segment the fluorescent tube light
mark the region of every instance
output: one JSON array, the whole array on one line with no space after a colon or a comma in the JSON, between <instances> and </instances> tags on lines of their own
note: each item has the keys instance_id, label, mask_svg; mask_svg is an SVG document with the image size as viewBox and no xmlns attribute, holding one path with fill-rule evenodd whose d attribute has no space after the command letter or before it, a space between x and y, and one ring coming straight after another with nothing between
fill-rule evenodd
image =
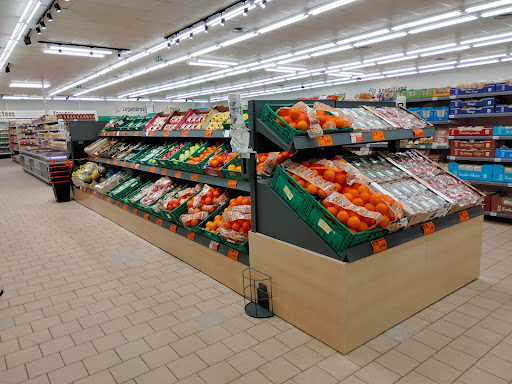
<instances>
[{"instance_id":1,"label":"fluorescent tube light","mask_svg":"<svg viewBox=\"0 0 512 384\"><path fill-rule=\"evenodd\" d=\"M104 54L98 54L82 53L78 52L64 51L60 52L55 50L47 49L46 48L43 52L46 54L61 55L70 56L85 57L100 58L104 58Z\"/></svg>"},{"instance_id":2,"label":"fluorescent tube light","mask_svg":"<svg viewBox=\"0 0 512 384\"><path fill-rule=\"evenodd\" d=\"M512 57L507 57L509 58L505 58L501 59L501 62L507 62L512 61Z\"/></svg>"},{"instance_id":3,"label":"fluorescent tube light","mask_svg":"<svg viewBox=\"0 0 512 384\"><path fill-rule=\"evenodd\" d=\"M257 34L256 32L252 32L243 35L226 41L218 45L221 47L224 47L243 41L251 38L257 36Z\"/></svg>"},{"instance_id":4,"label":"fluorescent tube light","mask_svg":"<svg viewBox=\"0 0 512 384\"><path fill-rule=\"evenodd\" d=\"M457 65L457 68L463 68L475 66L490 64L498 63L501 61L497 59L494 60L491 60L479 62L475 62L471 63L461 64Z\"/></svg>"},{"instance_id":5,"label":"fluorescent tube light","mask_svg":"<svg viewBox=\"0 0 512 384\"><path fill-rule=\"evenodd\" d=\"M439 71L450 70L455 69L455 66L445 66L447 67L435 68L428 69L422 70L420 70L419 73L424 73L435 72Z\"/></svg>"},{"instance_id":6,"label":"fluorescent tube light","mask_svg":"<svg viewBox=\"0 0 512 384\"><path fill-rule=\"evenodd\" d=\"M303 67L287 66L279 66L278 69L284 69L298 71L304 71L308 69Z\"/></svg>"},{"instance_id":7,"label":"fluorescent tube light","mask_svg":"<svg viewBox=\"0 0 512 384\"><path fill-rule=\"evenodd\" d=\"M415 34L420 33L426 31L442 28L471 21L476 20L478 16L468 16L460 18L440 23L436 23L426 26L414 29L409 31L409 34Z\"/></svg>"},{"instance_id":8,"label":"fluorescent tube light","mask_svg":"<svg viewBox=\"0 0 512 384\"><path fill-rule=\"evenodd\" d=\"M294 57L279 61L277 64L280 65L280 64L284 64L296 61L304 60L310 57L310 55L304 55L300 56Z\"/></svg>"},{"instance_id":9,"label":"fluorescent tube light","mask_svg":"<svg viewBox=\"0 0 512 384\"><path fill-rule=\"evenodd\" d=\"M315 15L334 9L338 7L343 6L356 1L357 0L337 0L314 8L308 11L309 16L310 15Z\"/></svg>"},{"instance_id":10,"label":"fluorescent tube light","mask_svg":"<svg viewBox=\"0 0 512 384\"><path fill-rule=\"evenodd\" d=\"M505 33L494 35L486 36L463 41L460 44L462 45L475 43L479 42L484 41L499 39L505 37L512 36L512 32L507 32L509 33Z\"/></svg>"},{"instance_id":11,"label":"fluorescent tube light","mask_svg":"<svg viewBox=\"0 0 512 384\"><path fill-rule=\"evenodd\" d=\"M465 46L460 46L452 48L445 49L431 52L426 52L428 53L421 54L421 57L425 57L434 56L440 54L465 50L470 48L470 46L468 45L463 45Z\"/></svg>"},{"instance_id":12,"label":"fluorescent tube light","mask_svg":"<svg viewBox=\"0 0 512 384\"><path fill-rule=\"evenodd\" d=\"M67 100L67 97L52 97L52 100L57 101L63 101Z\"/></svg>"},{"instance_id":13,"label":"fluorescent tube light","mask_svg":"<svg viewBox=\"0 0 512 384\"><path fill-rule=\"evenodd\" d=\"M240 64L238 62L230 61L225 61L221 60L221 61L205 59L198 59L197 62L202 63L220 64L232 66Z\"/></svg>"},{"instance_id":14,"label":"fluorescent tube light","mask_svg":"<svg viewBox=\"0 0 512 384\"><path fill-rule=\"evenodd\" d=\"M213 51L217 50L219 47L218 45L214 45L192 53L189 55L192 57L199 56L207 53Z\"/></svg>"},{"instance_id":15,"label":"fluorescent tube light","mask_svg":"<svg viewBox=\"0 0 512 384\"><path fill-rule=\"evenodd\" d=\"M384 70L383 74L391 74L403 72L408 72L415 71L416 69L416 67L409 67L407 68L398 69L385 71Z\"/></svg>"},{"instance_id":16,"label":"fluorescent tube light","mask_svg":"<svg viewBox=\"0 0 512 384\"><path fill-rule=\"evenodd\" d=\"M346 46L337 47L317 52L311 54L312 57L315 57L336 52L347 50L352 48L352 46L350 45L344 45Z\"/></svg>"},{"instance_id":17,"label":"fluorescent tube light","mask_svg":"<svg viewBox=\"0 0 512 384\"><path fill-rule=\"evenodd\" d=\"M375 43L389 40L405 36L407 35L407 32L396 32L398 33L394 33L387 35L367 40L361 41L355 43L354 46L359 47L367 45L370 45Z\"/></svg>"},{"instance_id":18,"label":"fluorescent tube light","mask_svg":"<svg viewBox=\"0 0 512 384\"><path fill-rule=\"evenodd\" d=\"M326 75L330 76L346 78L350 78L352 77L351 75L347 75L339 73L329 73Z\"/></svg>"},{"instance_id":19,"label":"fluorescent tube light","mask_svg":"<svg viewBox=\"0 0 512 384\"><path fill-rule=\"evenodd\" d=\"M384 76L374 76L376 77L363 78L360 80L357 81L366 81L373 80L382 79L386 77Z\"/></svg>"},{"instance_id":20,"label":"fluorescent tube light","mask_svg":"<svg viewBox=\"0 0 512 384\"><path fill-rule=\"evenodd\" d=\"M342 70L344 71L352 69L363 68L374 66L377 64L375 63L365 63L367 64L362 64L350 66L343 67Z\"/></svg>"},{"instance_id":21,"label":"fluorescent tube light","mask_svg":"<svg viewBox=\"0 0 512 384\"><path fill-rule=\"evenodd\" d=\"M400 57L404 56L404 53L399 53L397 54L396 54L384 56L368 59L363 61L363 63L377 62L377 61L389 59L393 58Z\"/></svg>"},{"instance_id":22,"label":"fluorescent tube light","mask_svg":"<svg viewBox=\"0 0 512 384\"><path fill-rule=\"evenodd\" d=\"M197 66L214 67L227 68L230 66L223 64L203 63L197 62L196 62L188 62L188 65Z\"/></svg>"},{"instance_id":23,"label":"fluorescent tube light","mask_svg":"<svg viewBox=\"0 0 512 384\"><path fill-rule=\"evenodd\" d=\"M455 12L450 12L443 14L431 17L425 18L415 21L399 25L391 28L393 31L397 31L420 25L428 24L434 22L436 22L442 20L449 19L453 17L459 16L463 13L460 11L453 11Z\"/></svg>"},{"instance_id":24,"label":"fluorescent tube light","mask_svg":"<svg viewBox=\"0 0 512 384\"><path fill-rule=\"evenodd\" d=\"M434 51L446 48L449 48L457 46L457 44L455 43L447 43L449 44L445 44L431 47L418 49L410 51L407 52L408 55L413 54L421 53L430 51Z\"/></svg>"},{"instance_id":25,"label":"fluorescent tube light","mask_svg":"<svg viewBox=\"0 0 512 384\"><path fill-rule=\"evenodd\" d=\"M82 48L63 46L59 46L51 45L50 44L49 49L58 51L62 50L63 52L67 51L72 52L79 52L88 53L92 52L93 53L105 55L108 54L112 54L112 51L104 49L92 48Z\"/></svg>"},{"instance_id":26,"label":"fluorescent tube light","mask_svg":"<svg viewBox=\"0 0 512 384\"><path fill-rule=\"evenodd\" d=\"M126 60L126 62L132 62L148 55L149 55L149 53L148 51L144 51L129 57Z\"/></svg>"},{"instance_id":27,"label":"fluorescent tube light","mask_svg":"<svg viewBox=\"0 0 512 384\"><path fill-rule=\"evenodd\" d=\"M268 26L262 28L257 31L257 33L262 34L282 27L302 20L307 18L310 15L306 14L301 14L296 16L295 16L275 23Z\"/></svg>"},{"instance_id":28,"label":"fluorescent tube light","mask_svg":"<svg viewBox=\"0 0 512 384\"><path fill-rule=\"evenodd\" d=\"M298 71L296 70L285 69L271 68L266 68L265 71L274 72L292 73L296 73Z\"/></svg>"},{"instance_id":29,"label":"fluorescent tube light","mask_svg":"<svg viewBox=\"0 0 512 384\"><path fill-rule=\"evenodd\" d=\"M302 55L308 53L317 51L334 47L337 44L333 43L330 43L326 44L314 47L301 50L294 53L294 55Z\"/></svg>"},{"instance_id":30,"label":"fluorescent tube light","mask_svg":"<svg viewBox=\"0 0 512 384\"><path fill-rule=\"evenodd\" d=\"M472 7L465 9L466 14L467 13L471 13L480 11L494 8L506 5L512 4L512 0L501 0L499 1L491 2L487 2L484 4Z\"/></svg>"},{"instance_id":31,"label":"fluorescent tube light","mask_svg":"<svg viewBox=\"0 0 512 384\"><path fill-rule=\"evenodd\" d=\"M511 38L496 40L489 41L476 44L473 45L474 48L482 47L491 45L498 44L507 43L512 41L512 36Z\"/></svg>"},{"instance_id":32,"label":"fluorescent tube light","mask_svg":"<svg viewBox=\"0 0 512 384\"><path fill-rule=\"evenodd\" d=\"M348 43L366 39L377 36L381 36L390 32L390 30L386 28L387 29L383 29L376 31L364 34L349 38L337 41L336 44L341 45L347 44Z\"/></svg>"},{"instance_id":33,"label":"fluorescent tube light","mask_svg":"<svg viewBox=\"0 0 512 384\"><path fill-rule=\"evenodd\" d=\"M104 101L105 99L106 98L97 97L81 98L78 97L77 99L75 96L74 100L85 101Z\"/></svg>"},{"instance_id":34,"label":"fluorescent tube light","mask_svg":"<svg viewBox=\"0 0 512 384\"><path fill-rule=\"evenodd\" d=\"M473 62L483 60L493 59L503 57L508 55L504 53L503 54L499 54L482 57L475 58L463 59L458 62L462 63Z\"/></svg>"},{"instance_id":35,"label":"fluorescent tube light","mask_svg":"<svg viewBox=\"0 0 512 384\"><path fill-rule=\"evenodd\" d=\"M507 8L503 8L496 10L488 12L482 13L481 16L482 17L484 18L491 17L503 14L507 14L512 12L512 7L505 7Z\"/></svg>"},{"instance_id":36,"label":"fluorescent tube light","mask_svg":"<svg viewBox=\"0 0 512 384\"><path fill-rule=\"evenodd\" d=\"M398 58L392 59L380 61L377 64L379 65L396 62L410 60L419 58L418 57L418 55L411 55L413 56L409 56Z\"/></svg>"},{"instance_id":37,"label":"fluorescent tube light","mask_svg":"<svg viewBox=\"0 0 512 384\"><path fill-rule=\"evenodd\" d=\"M14 81L10 83L9 87L16 88L34 88L39 89L43 88L41 82L14 82ZM45 89L51 87L50 83L49 83L44 82L44 87Z\"/></svg>"},{"instance_id":38,"label":"fluorescent tube light","mask_svg":"<svg viewBox=\"0 0 512 384\"><path fill-rule=\"evenodd\" d=\"M106 98L106 101L119 101L126 102L129 100L125 98Z\"/></svg>"},{"instance_id":39,"label":"fluorescent tube light","mask_svg":"<svg viewBox=\"0 0 512 384\"><path fill-rule=\"evenodd\" d=\"M397 77L403 76L407 76L417 74L419 73L416 71L411 71L409 72L403 72L392 74L386 75L386 78Z\"/></svg>"},{"instance_id":40,"label":"fluorescent tube light","mask_svg":"<svg viewBox=\"0 0 512 384\"><path fill-rule=\"evenodd\" d=\"M437 64L432 64L419 66L418 69L426 69L430 68L441 67L450 65L457 64L457 61L447 61L449 62L445 62Z\"/></svg>"}]
</instances>

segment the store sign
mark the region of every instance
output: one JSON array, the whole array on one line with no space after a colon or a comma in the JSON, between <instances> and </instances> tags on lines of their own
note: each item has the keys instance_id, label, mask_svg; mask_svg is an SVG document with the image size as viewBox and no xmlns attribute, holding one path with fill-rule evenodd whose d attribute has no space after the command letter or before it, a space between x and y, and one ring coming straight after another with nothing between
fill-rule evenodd
<instances>
[{"instance_id":1,"label":"store sign","mask_svg":"<svg viewBox=\"0 0 512 384\"><path fill-rule=\"evenodd\" d=\"M6 120L29 119L35 119L40 117L46 114L46 110L0 110L0 120ZM96 114L96 110L48 110L48 115L67 114Z\"/></svg>"},{"instance_id":2,"label":"store sign","mask_svg":"<svg viewBox=\"0 0 512 384\"><path fill-rule=\"evenodd\" d=\"M115 115L145 115L147 114L147 110L145 104L144 106L136 105L116 105L115 108Z\"/></svg>"}]
</instances>

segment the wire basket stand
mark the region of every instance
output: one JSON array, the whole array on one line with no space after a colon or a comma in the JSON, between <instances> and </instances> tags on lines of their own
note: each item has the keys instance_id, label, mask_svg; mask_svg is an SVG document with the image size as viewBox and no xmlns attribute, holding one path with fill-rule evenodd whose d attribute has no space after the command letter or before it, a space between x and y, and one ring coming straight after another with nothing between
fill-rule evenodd
<instances>
[{"instance_id":1,"label":"wire basket stand","mask_svg":"<svg viewBox=\"0 0 512 384\"><path fill-rule=\"evenodd\" d=\"M242 272L243 282L243 290L245 311L247 315L256 318L268 318L273 316L272 283L272 277L250 267Z\"/></svg>"}]
</instances>

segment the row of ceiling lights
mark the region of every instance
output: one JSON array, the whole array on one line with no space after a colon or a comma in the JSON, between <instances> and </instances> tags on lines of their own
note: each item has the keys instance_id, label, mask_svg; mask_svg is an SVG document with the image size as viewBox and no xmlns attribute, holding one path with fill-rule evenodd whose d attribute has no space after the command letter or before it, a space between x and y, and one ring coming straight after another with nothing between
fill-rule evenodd
<instances>
[{"instance_id":1,"label":"row of ceiling lights","mask_svg":"<svg viewBox=\"0 0 512 384\"><path fill-rule=\"evenodd\" d=\"M52 6L58 14L59 13L60 13L62 9L57 1L55 1L51 3L50 4L45 12L39 20L37 24L36 25L36 30L37 34L41 34L42 30L46 30L46 25L44 21L45 15L48 22L52 22L53 20L53 16L52 18L51 12ZM70 0L64 0L67 2Z\"/></svg>"}]
</instances>

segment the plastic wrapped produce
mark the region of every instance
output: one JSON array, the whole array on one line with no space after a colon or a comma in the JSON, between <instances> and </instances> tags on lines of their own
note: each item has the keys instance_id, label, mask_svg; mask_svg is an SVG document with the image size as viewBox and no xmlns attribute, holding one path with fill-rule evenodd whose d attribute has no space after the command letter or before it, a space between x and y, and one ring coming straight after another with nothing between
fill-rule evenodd
<instances>
[{"instance_id":1,"label":"plastic wrapped produce","mask_svg":"<svg viewBox=\"0 0 512 384\"><path fill-rule=\"evenodd\" d=\"M173 180L168 177L162 177L157 181L153 184L144 197L140 199L140 205L148 207L147 206L151 205L157 201L161 197L173 186Z\"/></svg>"},{"instance_id":2,"label":"plastic wrapped produce","mask_svg":"<svg viewBox=\"0 0 512 384\"><path fill-rule=\"evenodd\" d=\"M341 108L340 110L344 113L352 118L353 120L352 126L355 131L382 130L392 129L393 126L370 111L364 108Z\"/></svg>"},{"instance_id":3,"label":"plastic wrapped produce","mask_svg":"<svg viewBox=\"0 0 512 384\"><path fill-rule=\"evenodd\" d=\"M131 177L132 172L130 171L120 171L109 177L104 181L98 184L93 188L97 191L104 194L105 193L109 191L118 185L123 181Z\"/></svg>"},{"instance_id":4,"label":"plastic wrapped produce","mask_svg":"<svg viewBox=\"0 0 512 384\"><path fill-rule=\"evenodd\" d=\"M427 122L426 122L407 110L402 108L394 107L384 107L380 108L374 108L375 111L386 119L394 123L398 127L405 129L422 129L428 126Z\"/></svg>"}]
</instances>

